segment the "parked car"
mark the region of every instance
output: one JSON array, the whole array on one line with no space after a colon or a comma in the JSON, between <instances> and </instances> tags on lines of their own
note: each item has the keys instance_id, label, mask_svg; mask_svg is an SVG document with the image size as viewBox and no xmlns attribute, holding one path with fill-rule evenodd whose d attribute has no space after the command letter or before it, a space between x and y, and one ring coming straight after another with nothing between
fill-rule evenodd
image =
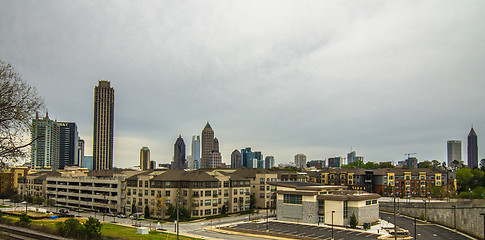
<instances>
[{"instance_id":1,"label":"parked car","mask_svg":"<svg viewBox=\"0 0 485 240\"><path fill-rule=\"evenodd\" d=\"M144 214L142 213L135 213L130 215L130 219L134 220L138 219L142 220L140 219L144 219Z\"/></svg>"},{"instance_id":2,"label":"parked car","mask_svg":"<svg viewBox=\"0 0 485 240\"><path fill-rule=\"evenodd\" d=\"M59 213L65 214L69 213L69 210L67 209L61 209L60 208Z\"/></svg>"},{"instance_id":3,"label":"parked car","mask_svg":"<svg viewBox=\"0 0 485 240\"><path fill-rule=\"evenodd\" d=\"M110 212L111 213L109 213L105 216L113 217L117 216L115 214Z\"/></svg>"},{"instance_id":4,"label":"parked car","mask_svg":"<svg viewBox=\"0 0 485 240\"><path fill-rule=\"evenodd\" d=\"M117 217L120 218L127 218L127 216L123 214L118 214Z\"/></svg>"}]
</instances>

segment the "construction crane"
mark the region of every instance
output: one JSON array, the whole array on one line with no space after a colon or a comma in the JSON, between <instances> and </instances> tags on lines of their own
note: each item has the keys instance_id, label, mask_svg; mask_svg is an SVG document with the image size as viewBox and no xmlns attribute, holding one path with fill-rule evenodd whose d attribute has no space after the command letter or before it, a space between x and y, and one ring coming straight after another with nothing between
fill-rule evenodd
<instances>
[{"instance_id":1,"label":"construction crane","mask_svg":"<svg viewBox=\"0 0 485 240\"><path fill-rule=\"evenodd\" d=\"M410 157L410 155L415 155L418 153L407 153L405 154L407 157L408 160Z\"/></svg>"}]
</instances>

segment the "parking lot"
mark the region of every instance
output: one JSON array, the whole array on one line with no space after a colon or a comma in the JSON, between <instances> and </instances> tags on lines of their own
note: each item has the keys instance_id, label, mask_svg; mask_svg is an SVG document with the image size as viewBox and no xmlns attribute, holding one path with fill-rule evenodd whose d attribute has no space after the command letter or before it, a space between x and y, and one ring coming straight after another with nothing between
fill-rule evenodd
<instances>
[{"instance_id":1,"label":"parking lot","mask_svg":"<svg viewBox=\"0 0 485 240\"><path fill-rule=\"evenodd\" d=\"M268 225L269 232L287 234L297 236L302 236L317 239L331 239L332 235L332 229L329 227L307 225L287 223L273 222L269 222ZM338 229L334 229L334 239L338 240L355 239L377 239L380 235L372 233L369 233L354 231ZM258 223L245 223L232 226L232 228L238 228L266 232L267 226L265 222Z\"/></svg>"}]
</instances>

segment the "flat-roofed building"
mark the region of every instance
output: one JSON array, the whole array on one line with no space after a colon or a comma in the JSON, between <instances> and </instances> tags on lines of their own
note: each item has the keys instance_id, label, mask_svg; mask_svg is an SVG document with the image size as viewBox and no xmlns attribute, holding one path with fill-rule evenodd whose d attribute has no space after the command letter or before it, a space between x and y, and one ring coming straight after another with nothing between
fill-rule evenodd
<instances>
[{"instance_id":1,"label":"flat-roofed building","mask_svg":"<svg viewBox=\"0 0 485 240\"><path fill-rule=\"evenodd\" d=\"M379 215L378 200L380 196L377 194L368 193L363 191L347 190L347 186L331 186L313 183L293 182L277 182L269 184L277 186L277 219L283 221L307 223L317 223L332 224L332 218L334 225L345 226L350 225L350 218L354 213L360 225L366 222L374 222L379 220Z\"/></svg>"}]
</instances>

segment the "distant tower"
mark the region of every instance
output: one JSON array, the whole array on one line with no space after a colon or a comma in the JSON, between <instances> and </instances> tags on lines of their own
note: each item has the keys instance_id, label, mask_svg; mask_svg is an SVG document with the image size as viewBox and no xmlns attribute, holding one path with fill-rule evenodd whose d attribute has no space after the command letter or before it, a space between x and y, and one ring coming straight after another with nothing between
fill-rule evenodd
<instances>
[{"instance_id":1,"label":"distant tower","mask_svg":"<svg viewBox=\"0 0 485 240\"><path fill-rule=\"evenodd\" d=\"M265 159L265 168L273 168L275 165L275 161L273 156L266 156Z\"/></svg>"},{"instance_id":2,"label":"distant tower","mask_svg":"<svg viewBox=\"0 0 485 240\"><path fill-rule=\"evenodd\" d=\"M471 168L478 167L478 150L477 135L474 130L472 125L472 127L468 136L468 143L467 147L468 153L467 159L468 157L468 167Z\"/></svg>"},{"instance_id":3,"label":"distant tower","mask_svg":"<svg viewBox=\"0 0 485 240\"><path fill-rule=\"evenodd\" d=\"M77 151L78 151L77 158L77 163L79 167L84 167L84 155L85 143L83 139L79 138L78 140L78 144Z\"/></svg>"},{"instance_id":4,"label":"distant tower","mask_svg":"<svg viewBox=\"0 0 485 240\"><path fill-rule=\"evenodd\" d=\"M59 138L60 140L59 131L59 125L54 121L49 119L47 112L46 115L43 119L39 119L38 116L32 122L32 128L31 135L33 143L32 142L31 149L32 152L31 157L31 169L50 169L57 170L59 167Z\"/></svg>"},{"instance_id":5,"label":"distant tower","mask_svg":"<svg viewBox=\"0 0 485 240\"><path fill-rule=\"evenodd\" d=\"M72 165L78 165L78 140L79 138L76 124L72 122L58 122L60 133L59 132L60 138L59 145L59 169L64 169L65 166Z\"/></svg>"},{"instance_id":6,"label":"distant tower","mask_svg":"<svg viewBox=\"0 0 485 240\"><path fill-rule=\"evenodd\" d=\"M237 168L241 167L241 152L237 149L233 151L231 155L231 168Z\"/></svg>"},{"instance_id":7,"label":"distant tower","mask_svg":"<svg viewBox=\"0 0 485 240\"><path fill-rule=\"evenodd\" d=\"M222 165L222 159L221 155L219 151L219 141L214 137L214 133L208 121L202 132L202 149L201 168L214 168L218 167Z\"/></svg>"},{"instance_id":8,"label":"distant tower","mask_svg":"<svg viewBox=\"0 0 485 240\"><path fill-rule=\"evenodd\" d=\"M171 169L186 169L187 167L185 156L186 152L185 144L182 137L180 136L179 136L174 145L174 158L173 163L171 167Z\"/></svg>"},{"instance_id":9,"label":"distant tower","mask_svg":"<svg viewBox=\"0 0 485 240\"><path fill-rule=\"evenodd\" d=\"M256 168L257 166L256 164L255 166L253 159L255 159L255 154L256 153L252 152L251 147L247 147L247 148L241 150L241 166L243 166L247 168Z\"/></svg>"},{"instance_id":10,"label":"distant tower","mask_svg":"<svg viewBox=\"0 0 485 240\"><path fill-rule=\"evenodd\" d=\"M191 167L194 169L200 169L201 167L201 162L200 137L199 135L194 136L192 137L191 154L192 160L193 162Z\"/></svg>"},{"instance_id":11,"label":"distant tower","mask_svg":"<svg viewBox=\"0 0 485 240\"><path fill-rule=\"evenodd\" d=\"M456 160L460 163L462 160L462 154L461 141L459 140L449 140L451 141L447 141L447 167L450 167L452 162L455 160Z\"/></svg>"},{"instance_id":12,"label":"distant tower","mask_svg":"<svg viewBox=\"0 0 485 240\"><path fill-rule=\"evenodd\" d=\"M354 160L355 162L356 153L355 151L351 151L351 152L347 154L347 164L349 164L353 162Z\"/></svg>"},{"instance_id":13,"label":"distant tower","mask_svg":"<svg viewBox=\"0 0 485 240\"><path fill-rule=\"evenodd\" d=\"M148 147L142 147L140 150L140 169L142 170L146 170L151 169L150 166L150 151Z\"/></svg>"},{"instance_id":14,"label":"distant tower","mask_svg":"<svg viewBox=\"0 0 485 240\"><path fill-rule=\"evenodd\" d=\"M306 166L306 155L305 155L301 153L294 156L294 162L297 168L305 168Z\"/></svg>"},{"instance_id":15,"label":"distant tower","mask_svg":"<svg viewBox=\"0 0 485 240\"><path fill-rule=\"evenodd\" d=\"M110 81L100 80L98 86L95 87L94 96L94 113L93 136L93 170L97 171L100 170L111 169L113 166L113 153L114 131L114 89L110 85Z\"/></svg>"}]
</instances>

